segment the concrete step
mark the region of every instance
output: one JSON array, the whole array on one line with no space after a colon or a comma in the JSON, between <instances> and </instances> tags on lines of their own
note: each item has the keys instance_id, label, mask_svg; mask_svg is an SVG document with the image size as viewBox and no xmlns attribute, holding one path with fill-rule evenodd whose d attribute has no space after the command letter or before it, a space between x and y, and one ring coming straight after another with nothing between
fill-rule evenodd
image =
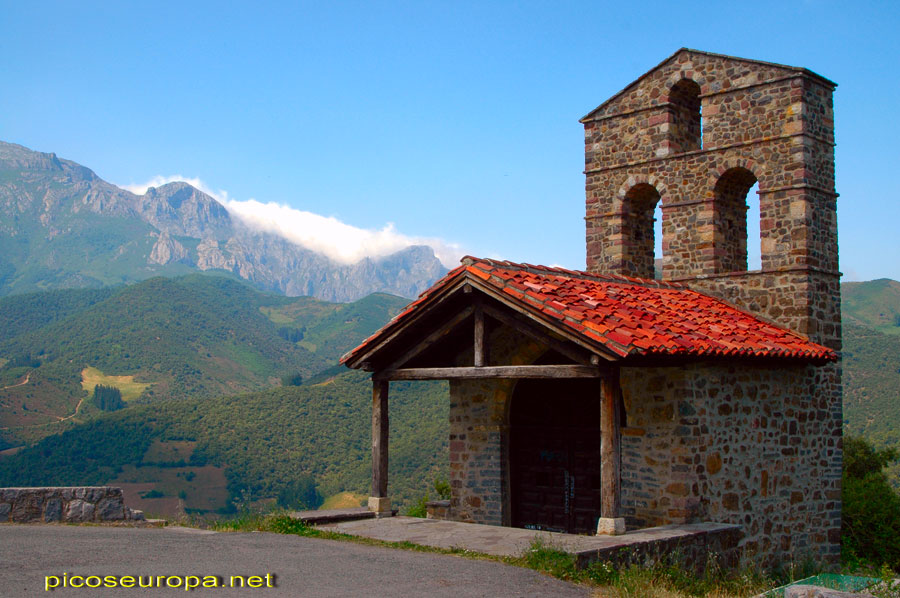
<instances>
[{"instance_id":1,"label":"concrete step","mask_svg":"<svg viewBox=\"0 0 900 598\"><path fill-rule=\"evenodd\" d=\"M298 519L309 525L316 525L368 519L374 519L376 515L375 511L371 511L366 507L324 510L319 510L301 511L290 513L291 517ZM397 511L395 509L391 514L396 515Z\"/></svg>"}]
</instances>

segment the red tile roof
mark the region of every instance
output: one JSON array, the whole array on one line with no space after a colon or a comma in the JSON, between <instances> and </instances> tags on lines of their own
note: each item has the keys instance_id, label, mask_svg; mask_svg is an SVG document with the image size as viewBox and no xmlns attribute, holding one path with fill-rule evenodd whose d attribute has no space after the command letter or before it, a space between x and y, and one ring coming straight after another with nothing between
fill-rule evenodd
<instances>
[{"instance_id":1,"label":"red tile roof","mask_svg":"<svg viewBox=\"0 0 900 598\"><path fill-rule=\"evenodd\" d=\"M600 275L564 269L477 258L466 256L459 266L429 288L384 327L342 358L342 364L363 353L379 338L399 328L412 313L464 276L475 286L499 293L545 321L549 326L566 330L622 358L635 356L732 357L769 357L811 360L837 360L837 354L831 349L811 342L799 334L760 319L723 301L690 289L682 284L612 275Z\"/></svg>"}]
</instances>

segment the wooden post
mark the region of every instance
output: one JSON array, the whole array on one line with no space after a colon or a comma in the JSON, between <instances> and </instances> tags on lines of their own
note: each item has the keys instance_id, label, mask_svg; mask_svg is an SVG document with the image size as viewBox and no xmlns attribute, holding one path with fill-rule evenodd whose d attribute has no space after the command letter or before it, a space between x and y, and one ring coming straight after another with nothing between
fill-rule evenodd
<instances>
[{"instance_id":1,"label":"wooden post","mask_svg":"<svg viewBox=\"0 0 900 598\"><path fill-rule=\"evenodd\" d=\"M387 494L388 482L389 415L388 410L389 381L373 378L372 425L372 494L369 499L369 509L378 513L390 514L390 502Z\"/></svg>"},{"instance_id":2,"label":"wooden post","mask_svg":"<svg viewBox=\"0 0 900 598\"><path fill-rule=\"evenodd\" d=\"M474 312L474 367L483 367L485 362L484 341L484 314L480 304L477 304Z\"/></svg>"},{"instance_id":3,"label":"wooden post","mask_svg":"<svg viewBox=\"0 0 900 598\"><path fill-rule=\"evenodd\" d=\"M619 402L619 387L618 368L611 375L601 380L601 515L598 525L597 534L618 535L624 533L624 520L620 515L620 438L618 406Z\"/></svg>"}]
</instances>

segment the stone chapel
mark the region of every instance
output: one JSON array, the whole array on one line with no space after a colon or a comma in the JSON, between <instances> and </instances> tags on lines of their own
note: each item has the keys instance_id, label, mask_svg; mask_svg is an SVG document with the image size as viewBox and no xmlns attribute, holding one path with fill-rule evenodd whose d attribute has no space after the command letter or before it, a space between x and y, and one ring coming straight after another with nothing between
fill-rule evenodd
<instances>
[{"instance_id":1,"label":"stone chapel","mask_svg":"<svg viewBox=\"0 0 900 598\"><path fill-rule=\"evenodd\" d=\"M388 513L388 393L391 380L440 379L450 380L450 468L452 496L442 515L452 520L576 533L620 533L658 525L715 522L741 525L741 549L768 562L790 556L837 560L840 548L842 437L841 337L832 96L836 84L806 69L682 48L585 116L586 271L579 271L469 257L341 361L373 373L373 482L370 509ZM761 269L748 271L747 194L758 184ZM662 207L662 266L654 264L654 209Z\"/></svg>"}]
</instances>

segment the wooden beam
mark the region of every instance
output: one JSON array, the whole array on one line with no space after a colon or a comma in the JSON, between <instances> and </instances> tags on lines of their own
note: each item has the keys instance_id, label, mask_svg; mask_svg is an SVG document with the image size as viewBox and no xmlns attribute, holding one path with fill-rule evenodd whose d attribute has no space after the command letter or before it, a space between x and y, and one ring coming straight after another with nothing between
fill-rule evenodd
<instances>
[{"instance_id":1,"label":"wooden beam","mask_svg":"<svg viewBox=\"0 0 900 598\"><path fill-rule=\"evenodd\" d=\"M470 306L464 309L447 321L384 368L384 370L393 370L399 368L413 358L426 350L442 339L448 334L459 324L473 313L474 308Z\"/></svg>"},{"instance_id":2,"label":"wooden beam","mask_svg":"<svg viewBox=\"0 0 900 598\"><path fill-rule=\"evenodd\" d=\"M474 314L474 339L473 343L474 363L474 367L481 367L485 365L485 342L484 312L481 304L476 304Z\"/></svg>"},{"instance_id":3,"label":"wooden beam","mask_svg":"<svg viewBox=\"0 0 900 598\"><path fill-rule=\"evenodd\" d=\"M389 382L385 380L373 380L372 423L372 497L387 497L388 477L388 459L389 425L388 404Z\"/></svg>"},{"instance_id":4,"label":"wooden beam","mask_svg":"<svg viewBox=\"0 0 900 598\"><path fill-rule=\"evenodd\" d=\"M620 487L620 438L618 404L619 406L619 383L618 372L616 371L610 376L604 377L601 382L601 518L614 519L619 517L621 500Z\"/></svg>"},{"instance_id":5,"label":"wooden beam","mask_svg":"<svg viewBox=\"0 0 900 598\"><path fill-rule=\"evenodd\" d=\"M521 332L527 336L543 344L547 344L550 348L583 365L590 365L591 361L588 353L574 349L566 343L558 340L546 333L530 322L503 312L502 310L486 305L483 308L486 314L504 324Z\"/></svg>"},{"instance_id":6,"label":"wooden beam","mask_svg":"<svg viewBox=\"0 0 900 598\"><path fill-rule=\"evenodd\" d=\"M410 368L377 372L373 375L376 380L426 380L500 378L603 378L610 371L596 367L579 365L515 365L513 366L454 367Z\"/></svg>"}]
</instances>

